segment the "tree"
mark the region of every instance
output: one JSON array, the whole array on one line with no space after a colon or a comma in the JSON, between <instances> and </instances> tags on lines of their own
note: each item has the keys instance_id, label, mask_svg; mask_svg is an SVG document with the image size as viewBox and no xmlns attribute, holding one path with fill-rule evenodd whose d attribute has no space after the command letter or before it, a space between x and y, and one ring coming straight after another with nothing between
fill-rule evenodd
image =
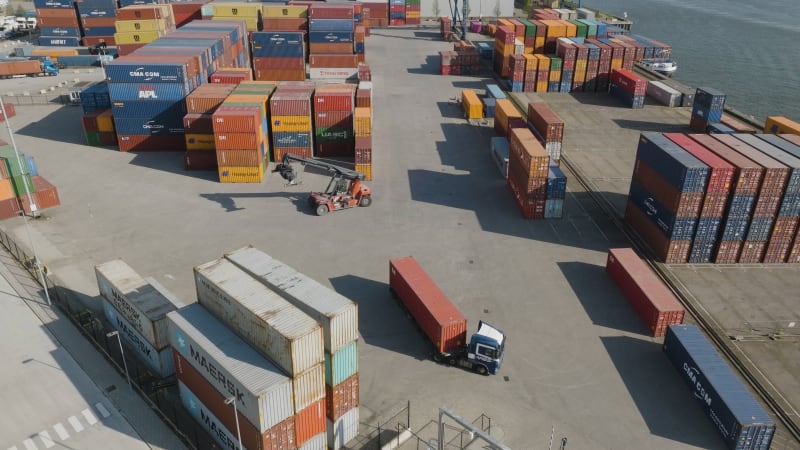
<instances>
[{"instance_id":1,"label":"tree","mask_svg":"<svg viewBox=\"0 0 800 450\"><path fill-rule=\"evenodd\" d=\"M5 11L5 15L8 16L13 16L14 14L14 6L10 3L6 5Z\"/></svg>"},{"instance_id":2,"label":"tree","mask_svg":"<svg viewBox=\"0 0 800 450\"><path fill-rule=\"evenodd\" d=\"M14 11L14 15L18 17L23 17L25 13L23 6L18 4L15 9Z\"/></svg>"}]
</instances>

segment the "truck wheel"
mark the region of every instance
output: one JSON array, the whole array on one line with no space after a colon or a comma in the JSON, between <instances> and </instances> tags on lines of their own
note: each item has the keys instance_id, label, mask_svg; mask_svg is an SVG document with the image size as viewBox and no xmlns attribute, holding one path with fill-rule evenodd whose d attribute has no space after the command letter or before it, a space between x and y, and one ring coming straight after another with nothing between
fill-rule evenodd
<instances>
[{"instance_id":1,"label":"truck wheel","mask_svg":"<svg viewBox=\"0 0 800 450\"><path fill-rule=\"evenodd\" d=\"M367 207L371 205L372 202L371 197L372 196L364 196L360 198L359 206L363 207Z\"/></svg>"},{"instance_id":2,"label":"truck wheel","mask_svg":"<svg viewBox=\"0 0 800 450\"><path fill-rule=\"evenodd\" d=\"M319 216L323 216L328 213L328 209L327 205L323 204L320 204L316 209L316 214Z\"/></svg>"},{"instance_id":3,"label":"truck wheel","mask_svg":"<svg viewBox=\"0 0 800 450\"><path fill-rule=\"evenodd\" d=\"M442 362L442 355L438 353L433 353L432 358L435 362L440 363Z\"/></svg>"},{"instance_id":4,"label":"truck wheel","mask_svg":"<svg viewBox=\"0 0 800 450\"><path fill-rule=\"evenodd\" d=\"M488 370L486 366L481 365L477 365L475 368L475 372L481 375L488 375Z\"/></svg>"},{"instance_id":5,"label":"truck wheel","mask_svg":"<svg viewBox=\"0 0 800 450\"><path fill-rule=\"evenodd\" d=\"M456 358L452 356L451 356L447 358L447 361L448 365L453 366L455 366L457 361L456 362Z\"/></svg>"}]
</instances>

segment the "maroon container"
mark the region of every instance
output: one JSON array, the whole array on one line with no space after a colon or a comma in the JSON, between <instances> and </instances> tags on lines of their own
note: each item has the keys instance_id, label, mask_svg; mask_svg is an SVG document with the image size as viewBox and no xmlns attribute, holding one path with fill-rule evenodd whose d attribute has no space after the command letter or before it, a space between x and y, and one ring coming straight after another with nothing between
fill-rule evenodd
<instances>
[{"instance_id":1,"label":"maroon container","mask_svg":"<svg viewBox=\"0 0 800 450\"><path fill-rule=\"evenodd\" d=\"M412 256L390 260L389 281L390 289L412 315L417 323L439 352L452 352L461 347L467 345L466 338L466 320L463 315L434 282Z\"/></svg>"},{"instance_id":2,"label":"maroon container","mask_svg":"<svg viewBox=\"0 0 800 450\"><path fill-rule=\"evenodd\" d=\"M321 111L317 110L314 116L314 125L317 127L340 127L353 128L353 113L350 111L345 111L325 110Z\"/></svg>"},{"instance_id":3,"label":"maroon container","mask_svg":"<svg viewBox=\"0 0 800 450\"><path fill-rule=\"evenodd\" d=\"M644 79L634 74L630 71L625 69L614 69L611 73L610 82L618 86L628 92L636 96L646 94L647 80Z\"/></svg>"},{"instance_id":4,"label":"maroon container","mask_svg":"<svg viewBox=\"0 0 800 450\"><path fill-rule=\"evenodd\" d=\"M176 135L118 135L117 140L120 151L126 152L129 151L186 151L185 134L178 134Z\"/></svg>"},{"instance_id":5,"label":"maroon container","mask_svg":"<svg viewBox=\"0 0 800 450\"><path fill-rule=\"evenodd\" d=\"M306 72L305 67L301 69L255 69L255 80L264 81L301 81L306 79Z\"/></svg>"},{"instance_id":6,"label":"maroon container","mask_svg":"<svg viewBox=\"0 0 800 450\"><path fill-rule=\"evenodd\" d=\"M352 54L310 54L308 58L309 67L334 68L355 68L358 64L358 55Z\"/></svg>"},{"instance_id":7,"label":"maroon container","mask_svg":"<svg viewBox=\"0 0 800 450\"><path fill-rule=\"evenodd\" d=\"M60 205L60 199L56 187L50 183L44 178L40 176L32 176L31 179L35 191L31 193L31 197L39 210L51 208ZM27 195L21 195L19 198L19 202L22 209L28 214L32 213L29 200Z\"/></svg>"},{"instance_id":8,"label":"maroon container","mask_svg":"<svg viewBox=\"0 0 800 450\"><path fill-rule=\"evenodd\" d=\"M66 18L54 17L43 17L39 16L37 20L38 27L65 27L76 28L80 26L78 21L77 16L70 17ZM112 27L113 25L113 19L112 17Z\"/></svg>"},{"instance_id":9,"label":"maroon container","mask_svg":"<svg viewBox=\"0 0 800 450\"><path fill-rule=\"evenodd\" d=\"M223 149L217 148L215 153L218 167L219 166L259 167L262 162L262 157L260 149L251 150L231 149Z\"/></svg>"},{"instance_id":10,"label":"maroon container","mask_svg":"<svg viewBox=\"0 0 800 450\"><path fill-rule=\"evenodd\" d=\"M627 204L624 216L625 222L635 230L648 245L659 260L669 264L681 264L687 262L691 248L692 241L670 241L656 225L633 203L629 200Z\"/></svg>"},{"instance_id":11,"label":"maroon container","mask_svg":"<svg viewBox=\"0 0 800 450\"><path fill-rule=\"evenodd\" d=\"M354 49L353 43L343 42L336 42L332 43L328 42L313 42L309 44L309 53L318 54L328 54L326 53L336 54L340 53L345 54L352 54Z\"/></svg>"},{"instance_id":12,"label":"maroon container","mask_svg":"<svg viewBox=\"0 0 800 450\"><path fill-rule=\"evenodd\" d=\"M355 157L354 142L315 142L315 156L320 157Z\"/></svg>"},{"instance_id":13,"label":"maroon container","mask_svg":"<svg viewBox=\"0 0 800 450\"><path fill-rule=\"evenodd\" d=\"M119 56L123 56L128 55L132 53L140 48L145 46L147 44L141 43L143 44L118 44L117 49Z\"/></svg>"},{"instance_id":14,"label":"maroon container","mask_svg":"<svg viewBox=\"0 0 800 450\"><path fill-rule=\"evenodd\" d=\"M105 131L107 132L99 132L100 142L102 146L117 146L117 137L116 132L110 131L111 132Z\"/></svg>"},{"instance_id":15,"label":"maroon container","mask_svg":"<svg viewBox=\"0 0 800 450\"><path fill-rule=\"evenodd\" d=\"M545 142L562 142L563 138L564 126L563 120L544 103L538 102L529 102L527 112L527 120L544 139Z\"/></svg>"},{"instance_id":16,"label":"maroon container","mask_svg":"<svg viewBox=\"0 0 800 450\"><path fill-rule=\"evenodd\" d=\"M547 178L531 177L524 169L521 165L511 163L508 168L508 177L513 178L515 185L520 189L520 195L530 200L537 200L546 199L547 182Z\"/></svg>"},{"instance_id":17,"label":"maroon container","mask_svg":"<svg viewBox=\"0 0 800 450\"><path fill-rule=\"evenodd\" d=\"M18 216L21 210L19 201L17 197L12 197L4 200L0 200L0 219L5 219Z\"/></svg>"},{"instance_id":18,"label":"maroon container","mask_svg":"<svg viewBox=\"0 0 800 450\"><path fill-rule=\"evenodd\" d=\"M514 176L509 176L506 181L509 188L516 202L519 207L524 218L529 219L543 219L544 215L545 199L531 199L526 196L523 190L525 186L520 186L517 182Z\"/></svg>"},{"instance_id":19,"label":"maroon container","mask_svg":"<svg viewBox=\"0 0 800 450\"><path fill-rule=\"evenodd\" d=\"M330 421L335 421L348 411L359 405L359 393L358 374L355 374L333 387L326 385L326 395L325 399L326 405L326 416Z\"/></svg>"},{"instance_id":20,"label":"maroon container","mask_svg":"<svg viewBox=\"0 0 800 450\"><path fill-rule=\"evenodd\" d=\"M305 63L303 58L281 57L257 57L253 59L253 65L254 69L269 70L292 69L301 69L305 70Z\"/></svg>"},{"instance_id":21,"label":"maroon container","mask_svg":"<svg viewBox=\"0 0 800 450\"><path fill-rule=\"evenodd\" d=\"M124 20L141 20L164 19L169 18L164 9L158 6L141 5L137 5L133 8L125 8L125 7L117 9L116 17L111 19Z\"/></svg>"},{"instance_id":22,"label":"maroon container","mask_svg":"<svg viewBox=\"0 0 800 450\"><path fill-rule=\"evenodd\" d=\"M304 18L263 18L263 30L278 31L308 31L308 20Z\"/></svg>"},{"instance_id":23,"label":"maroon container","mask_svg":"<svg viewBox=\"0 0 800 450\"><path fill-rule=\"evenodd\" d=\"M216 171L218 168L215 151L193 151L195 150L185 152L183 157L185 170L206 171Z\"/></svg>"},{"instance_id":24,"label":"maroon container","mask_svg":"<svg viewBox=\"0 0 800 450\"><path fill-rule=\"evenodd\" d=\"M84 28L99 27L114 27L119 17L89 17L87 18L81 18L81 22Z\"/></svg>"},{"instance_id":25,"label":"maroon container","mask_svg":"<svg viewBox=\"0 0 800 450\"><path fill-rule=\"evenodd\" d=\"M353 4L314 2L309 5L308 14L309 18L314 19L352 19L354 16Z\"/></svg>"},{"instance_id":26,"label":"maroon container","mask_svg":"<svg viewBox=\"0 0 800 450\"><path fill-rule=\"evenodd\" d=\"M355 90L343 91L325 90L325 88L320 88L315 91L313 98L314 106L314 110L318 112L341 111L352 112L354 107L355 99Z\"/></svg>"},{"instance_id":27,"label":"maroon container","mask_svg":"<svg viewBox=\"0 0 800 450\"><path fill-rule=\"evenodd\" d=\"M737 260L742 247L743 241L719 241L719 245L717 251L714 261L717 264L734 264Z\"/></svg>"},{"instance_id":28,"label":"maroon container","mask_svg":"<svg viewBox=\"0 0 800 450\"><path fill-rule=\"evenodd\" d=\"M11 118L17 115L16 114L16 113L14 105L10 103L4 103L5 110L4 112L1 108L0 111L0 122L4 122L7 118Z\"/></svg>"},{"instance_id":29,"label":"maroon container","mask_svg":"<svg viewBox=\"0 0 800 450\"><path fill-rule=\"evenodd\" d=\"M204 113L189 113L184 116L183 121L184 129L186 134L213 134L213 127L212 114Z\"/></svg>"},{"instance_id":30,"label":"maroon container","mask_svg":"<svg viewBox=\"0 0 800 450\"><path fill-rule=\"evenodd\" d=\"M746 263L752 264L761 262L767 246L767 241L744 241L737 263Z\"/></svg>"},{"instance_id":31,"label":"maroon container","mask_svg":"<svg viewBox=\"0 0 800 450\"><path fill-rule=\"evenodd\" d=\"M649 328L653 336L659 337L664 335L668 326L683 323L685 312L683 307L675 296L657 276L631 248L617 248L609 250L606 266L606 271L641 318Z\"/></svg>"},{"instance_id":32,"label":"maroon container","mask_svg":"<svg viewBox=\"0 0 800 450\"><path fill-rule=\"evenodd\" d=\"M114 35L110 36L96 36L86 37L82 38L82 46L94 46L103 43L110 46L116 46Z\"/></svg>"}]
</instances>

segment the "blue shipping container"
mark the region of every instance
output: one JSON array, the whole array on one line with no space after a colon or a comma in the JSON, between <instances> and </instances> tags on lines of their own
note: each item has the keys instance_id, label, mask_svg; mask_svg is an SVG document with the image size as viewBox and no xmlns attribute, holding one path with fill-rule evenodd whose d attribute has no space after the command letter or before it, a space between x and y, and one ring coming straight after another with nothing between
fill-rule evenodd
<instances>
[{"instance_id":1,"label":"blue shipping container","mask_svg":"<svg viewBox=\"0 0 800 450\"><path fill-rule=\"evenodd\" d=\"M354 22L350 19L309 19L309 32L320 31L354 31Z\"/></svg>"},{"instance_id":2,"label":"blue shipping container","mask_svg":"<svg viewBox=\"0 0 800 450\"><path fill-rule=\"evenodd\" d=\"M747 238L744 240L759 242L768 240L772 230L772 226L775 220L771 217L764 217L762 218L753 218L750 223L747 234Z\"/></svg>"},{"instance_id":3,"label":"blue shipping container","mask_svg":"<svg viewBox=\"0 0 800 450\"><path fill-rule=\"evenodd\" d=\"M652 168L657 168L664 179L677 188L680 192L704 192L709 174L709 167L660 133L641 133L636 158L644 161Z\"/></svg>"},{"instance_id":4,"label":"blue shipping container","mask_svg":"<svg viewBox=\"0 0 800 450\"><path fill-rule=\"evenodd\" d=\"M707 87L698 87L695 93L695 104L699 104L711 110L723 110L726 96L723 92L716 89Z\"/></svg>"},{"instance_id":5,"label":"blue shipping container","mask_svg":"<svg viewBox=\"0 0 800 450\"><path fill-rule=\"evenodd\" d=\"M697 218L691 217L686 217L676 218L670 213L669 209L665 207L656 199L637 181L632 180L630 188L629 200L645 214L660 230L669 240L690 240L694 237L694 233L696 226Z\"/></svg>"},{"instance_id":6,"label":"blue shipping container","mask_svg":"<svg viewBox=\"0 0 800 450\"><path fill-rule=\"evenodd\" d=\"M714 249L716 248L717 240L697 240L693 241L688 261L690 263L698 264L705 263L711 263L711 259Z\"/></svg>"},{"instance_id":7,"label":"blue shipping container","mask_svg":"<svg viewBox=\"0 0 800 450\"><path fill-rule=\"evenodd\" d=\"M365 52L365 44L363 43L355 43L354 48L355 54L364 54Z\"/></svg>"},{"instance_id":8,"label":"blue shipping container","mask_svg":"<svg viewBox=\"0 0 800 450\"><path fill-rule=\"evenodd\" d=\"M116 17L116 8L101 8L81 9L79 6L79 14L81 18L107 18Z\"/></svg>"},{"instance_id":9,"label":"blue shipping container","mask_svg":"<svg viewBox=\"0 0 800 450\"><path fill-rule=\"evenodd\" d=\"M311 134L308 132L273 132L273 141L275 147L311 147Z\"/></svg>"},{"instance_id":10,"label":"blue shipping container","mask_svg":"<svg viewBox=\"0 0 800 450\"><path fill-rule=\"evenodd\" d=\"M549 168L546 199L562 199L566 197L567 178L558 166L552 165Z\"/></svg>"},{"instance_id":11,"label":"blue shipping container","mask_svg":"<svg viewBox=\"0 0 800 450\"><path fill-rule=\"evenodd\" d=\"M116 31L116 27L84 27L84 36L113 36Z\"/></svg>"},{"instance_id":12,"label":"blue shipping container","mask_svg":"<svg viewBox=\"0 0 800 450\"><path fill-rule=\"evenodd\" d=\"M510 90L513 92L521 92L523 91L524 83L523 81L512 81L510 84Z\"/></svg>"},{"instance_id":13,"label":"blue shipping container","mask_svg":"<svg viewBox=\"0 0 800 450\"><path fill-rule=\"evenodd\" d=\"M487 84L486 87L486 93L487 97L491 97L495 99L505 99L506 95L498 85L492 84Z\"/></svg>"},{"instance_id":14,"label":"blue shipping container","mask_svg":"<svg viewBox=\"0 0 800 450\"><path fill-rule=\"evenodd\" d=\"M487 117L494 117L495 113L496 98L488 98L488 97L483 99L484 111L484 116Z\"/></svg>"},{"instance_id":15,"label":"blue shipping container","mask_svg":"<svg viewBox=\"0 0 800 450\"><path fill-rule=\"evenodd\" d=\"M262 32L253 32L251 40L253 44L268 45L304 45L303 32L282 32L264 31Z\"/></svg>"},{"instance_id":16,"label":"blue shipping container","mask_svg":"<svg viewBox=\"0 0 800 450\"><path fill-rule=\"evenodd\" d=\"M563 214L563 209L564 199L547 199L545 202L544 217L545 219L558 218L562 218Z\"/></svg>"},{"instance_id":17,"label":"blue shipping container","mask_svg":"<svg viewBox=\"0 0 800 450\"><path fill-rule=\"evenodd\" d=\"M178 382L180 398L183 405L203 428L208 433L214 438L216 442L224 448L235 448L238 436L227 429L217 417L213 415L207 407L180 381Z\"/></svg>"},{"instance_id":18,"label":"blue shipping container","mask_svg":"<svg viewBox=\"0 0 800 450\"><path fill-rule=\"evenodd\" d=\"M113 117L127 118L142 117L158 118L165 115L170 117L175 115L184 116L187 112L185 100L168 100L164 101L142 100L128 100L126 101L117 101L112 103L112 113Z\"/></svg>"},{"instance_id":19,"label":"blue shipping container","mask_svg":"<svg viewBox=\"0 0 800 450\"><path fill-rule=\"evenodd\" d=\"M703 119L711 123L716 123L720 122L722 114L722 109L710 109L706 106L700 105L695 101L692 106L692 115L699 118Z\"/></svg>"},{"instance_id":20,"label":"blue shipping container","mask_svg":"<svg viewBox=\"0 0 800 450\"><path fill-rule=\"evenodd\" d=\"M120 6L122 7L135 5L150 4L157 4L159 0L120 0Z\"/></svg>"},{"instance_id":21,"label":"blue shipping container","mask_svg":"<svg viewBox=\"0 0 800 450\"><path fill-rule=\"evenodd\" d=\"M58 61L59 65L63 65L65 67L87 67L100 66L100 61L98 55L67 55L63 56L59 56Z\"/></svg>"},{"instance_id":22,"label":"blue shipping container","mask_svg":"<svg viewBox=\"0 0 800 450\"><path fill-rule=\"evenodd\" d=\"M560 88L560 83L558 82L550 81L548 84L548 92L559 92Z\"/></svg>"},{"instance_id":23,"label":"blue shipping container","mask_svg":"<svg viewBox=\"0 0 800 450\"><path fill-rule=\"evenodd\" d=\"M200 64L202 69L207 69L210 63L210 50L206 48L177 47L163 46L156 46L154 42L136 50L136 54L161 54L180 55L195 56L200 58Z\"/></svg>"},{"instance_id":24,"label":"blue shipping container","mask_svg":"<svg viewBox=\"0 0 800 450\"><path fill-rule=\"evenodd\" d=\"M622 100L623 104L632 108L633 109L640 109L644 107L644 100L645 96L641 95L637 96L618 86L612 83L609 90L610 94L618 99Z\"/></svg>"},{"instance_id":25,"label":"blue shipping container","mask_svg":"<svg viewBox=\"0 0 800 450\"><path fill-rule=\"evenodd\" d=\"M35 159L31 156L27 155L24 156L26 166L27 168L28 174L32 176L37 176L38 174L38 169L36 165Z\"/></svg>"},{"instance_id":26,"label":"blue shipping container","mask_svg":"<svg viewBox=\"0 0 800 450\"><path fill-rule=\"evenodd\" d=\"M123 62L116 60L106 64L105 69L106 79L111 83L186 83L188 71L187 63L161 63L139 62Z\"/></svg>"},{"instance_id":27,"label":"blue shipping container","mask_svg":"<svg viewBox=\"0 0 800 450\"><path fill-rule=\"evenodd\" d=\"M800 216L800 194L785 194L783 197L780 208L778 214L779 217L796 217Z\"/></svg>"},{"instance_id":28,"label":"blue shipping container","mask_svg":"<svg viewBox=\"0 0 800 450\"><path fill-rule=\"evenodd\" d=\"M564 81L560 82L559 92L564 93L569 93L571 90L572 82L570 81Z\"/></svg>"},{"instance_id":29,"label":"blue shipping container","mask_svg":"<svg viewBox=\"0 0 800 450\"><path fill-rule=\"evenodd\" d=\"M325 372L325 383L329 386L334 387L358 372L358 358L357 341L354 341L341 348L333 354L326 351L324 356Z\"/></svg>"},{"instance_id":30,"label":"blue shipping container","mask_svg":"<svg viewBox=\"0 0 800 450\"><path fill-rule=\"evenodd\" d=\"M736 218L728 217L724 226L721 238L721 240L728 241L743 241L745 237L749 223L749 218Z\"/></svg>"},{"instance_id":31,"label":"blue shipping container","mask_svg":"<svg viewBox=\"0 0 800 450\"><path fill-rule=\"evenodd\" d=\"M694 239L702 241L709 240L716 240L722 221L722 217L699 217L697 224Z\"/></svg>"},{"instance_id":32,"label":"blue shipping container","mask_svg":"<svg viewBox=\"0 0 800 450\"><path fill-rule=\"evenodd\" d=\"M82 8L101 8L105 9L110 8L117 8L117 0L81 0L76 2L79 10Z\"/></svg>"},{"instance_id":33,"label":"blue shipping container","mask_svg":"<svg viewBox=\"0 0 800 450\"><path fill-rule=\"evenodd\" d=\"M110 96L112 101L137 100L183 100L191 91L186 84L176 83L110 83L109 88Z\"/></svg>"},{"instance_id":34,"label":"blue shipping container","mask_svg":"<svg viewBox=\"0 0 800 450\"><path fill-rule=\"evenodd\" d=\"M115 128L117 135L176 135L185 134L184 132L182 116L175 116L167 117L161 116L156 118L147 117L141 118L131 117L127 118L119 117L114 117Z\"/></svg>"},{"instance_id":35,"label":"blue shipping container","mask_svg":"<svg viewBox=\"0 0 800 450\"><path fill-rule=\"evenodd\" d=\"M712 134L733 134L737 132L735 130L721 123L711 123L707 128L707 133Z\"/></svg>"},{"instance_id":36,"label":"blue shipping container","mask_svg":"<svg viewBox=\"0 0 800 450\"><path fill-rule=\"evenodd\" d=\"M354 33L350 31L309 31L309 43L352 43L354 40Z\"/></svg>"},{"instance_id":37,"label":"blue shipping container","mask_svg":"<svg viewBox=\"0 0 800 450\"><path fill-rule=\"evenodd\" d=\"M755 196L752 195L736 194L729 199L728 208L725 215L729 218L749 218L755 203Z\"/></svg>"},{"instance_id":38,"label":"blue shipping container","mask_svg":"<svg viewBox=\"0 0 800 450\"><path fill-rule=\"evenodd\" d=\"M35 9L73 9L73 0L35 0L33 1Z\"/></svg>"},{"instance_id":39,"label":"blue shipping container","mask_svg":"<svg viewBox=\"0 0 800 450\"><path fill-rule=\"evenodd\" d=\"M80 29L76 27L42 27L39 28L41 35L48 36L64 36L81 37Z\"/></svg>"},{"instance_id":40,"label":"blue shipping container","mask_svg":"<svg viewBox=\"0 0 800 450\"><path fill-rule=\"evenodd\" d=\"M397 19L405 19L405 13L403 12L390 12L389 15L390 20Z\"/></svg>"},{"instance_id":41,"label":"blue shipping container","mask_svg":"<svg viewBox=\"0 0 800 450\"><path fill-rule=\"evenodd\" d=\"M75 47L80 46L80 38L76 37L70 37L48 36L40 36L38 39L38 45L43 46L54 46Z\"/></svg>"},{"instance_id":42,"label":"blue shipping container","mask_svg":"<svg viewBox=\"0 0 800 450\"><path fill-rule=\"evenodd\" d=\"M257 57L261 58L266 57L295 58L305 58L305 47L302 45L268 45L254 44L252 48L253 57Z\"/></svg>"},{"instance_id":43,"label":"blue shipping container","mask_svg":"<svg viewBox=\"0 0 800 450\"><path fill-rule=\"evenodd\" d=\"M769 449L775 430L775 424L766 412L736 376L714 347L697 327L692 325L672 325L668 327L663 346L663 351L693 392L694 398L698 400L703 410L713 423L730 449Z\"/></svg>"}]
</instances>

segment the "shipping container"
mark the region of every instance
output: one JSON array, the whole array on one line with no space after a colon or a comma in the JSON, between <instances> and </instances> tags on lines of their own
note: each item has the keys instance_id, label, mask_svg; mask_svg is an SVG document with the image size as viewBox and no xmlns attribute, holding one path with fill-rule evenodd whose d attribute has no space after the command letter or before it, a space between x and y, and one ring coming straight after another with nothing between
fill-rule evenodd
<instances>
[{"instance_id":1,"label":"shipping container","mask_svg":"<svg viewBox=\"0 0 800 450\"><path fill-rule=\"evenodd\" d=\"M648 82L646 90L646 94L657 101L660 104L671 107L679 107L681 103L681 93L673 88L658 80Z\"/></svg>"},{"instance_id":2,"label":"shipping container","mask_svg":"<svg viewBox=\"0 0 800 450\"><path fill-rule=\"evenodd\" d=\"M161 292L149 283L120 258L95 266L95 273L101 295L121 313L123 317L131 323L133 328L145 338L158 351L169 345L167 320L165 315L182 305L177 305Z\"/></svg>"},{"instance_id":3,"label":"shipping container","mask_svg":"<svg viewBox=\"0 0 800 450\"><path fill-rule=\"evenodd\" d=\"M631 248L617 248L609 250L606 266L606 271L645 324L654 337L664 336L669 325L683 323L685 312L683 307L675 296L644 261Z\"/></svg>"},{"instance_id":4,"label":"shipping container","mask_svg":"<svg viewBox=\"0 0 800 450\"><path fill-rule=\"evenodd\" d=\"M637 182L643 189L668 210L669 214L674 217L697 217L700 212L704 196L704 192L689 192L681 191L671 184L654 168L640 159L636 159L633 170L632 181Z\"/></svg>"},{"instance_id":5,"label":"shipping container","mask_svg":"<svg viewBox=\"0 0 800 450\"><path fill-rule=\"evenodd\" d=\"M659 172L666 180L680 191L685 192L704 192L709 174L709 168L703 163L660 133L642 133L639 140L636 157L654 168L658 168Z\"/></svg>"},{"instance_id":6,"label":"shipping container","mask_svg":"<svg viewBox=\"0 0 800 450\"><path fill-rule=\"evenodd\" d=\"M354 375L358 372L358 350L357 341L353 341L333 353L325 352L325 376L326 384L330 386L335 386Z\"/></svg>"},{"instance_id":7,"label":"shipping container","mask_svg":"<svg viewBox=\"0 0 800 450\"><path fill-rule=\"evenodd\" d=\"M563 140L564 126L563 120L544 103L536 102L528 102L527 122L532 126L533 130L543 143L552 142L560 142Z\"/></svg>"},{"instance_id":8,"label":"shipping container","mask_svg":"<svg viewBox=\"0 0 800 450\"><path fill-rule=\"evenodd\" d=\"M765 122L764 129L764 134L789 134L800 135L800 123L793 121L792 120L782 116L768 116Z\"/></svg>"},{"instance_id":9,"label":"shipping container","mask_svg":"<svg viewBox=\"0 0 800 450\"><path fill-rule=\"evenodd\" d=\"M342 415L338 419L332 420L330 418L326 419L327 424L328 444L328 448L332 450L344 449L347 444L358 436L359 420L359 407L354 407Z\"/></svg>"},{"instance_id":10,"label":"shipping container","mask_svg":"<svg viewBox=\"0 0 800 450\"><path fill-rule=\"evenodd\" d=\"M303 445L299 446L297 450L310 450L327 449L327 435L326 431L312 437L306 441Z\"/></svg>"},{"instance_id":11,"label":"shipping container","mask_svg":"<svg viewBox=\"0 0 800 450\"><path fill-rule=\"evenodd\" d=\"M509 136L510 160L509 158L509 173L516 167L519 167L526 177L546 179L549 172L550 163L548 154L530 130L527 128L514 128L510 129Z\"/></svg>"},{"instance_id":12,"label":"shipping container","mask_svg":"<svg viewBox=\"0 0 800 450\"><path fill-rule=\"evenodd\" d=\"M238 448L238 437L235 430L232 432L215 416L209 410L189 388L179 380L178 382L179 394L184 407L190 414L213 439L224 448L229 449L234 449Z\"/></svg>"},{"instance_id":13,"label":"shipping container","mask_svg":"<svg viewBox=\"0 0 800 450\"><path fill-rule=\"evenodd\" d=\"M126 318L107 301L103 301L102 304L105 315L112 327L119 332L118 336L126 343L129 348L134 350L134 354L142 361L157 375L162 378L167 378L175 373L170 347L168 346L161 349L157 349L140 333L135 328Z\"/></svg>"},{"instance_id":14,"label":"shipping container","mask_svg":"<svg viewBox=\"0 0 800 450\"><path fill-rule=\"evenodd\" d=\"M323 340L321 327L308 315L295 307L228 260L219 259L195 267L194 272L199 302L230 327L245 340L271 359L290 375L296 376L311 368L324 362Z\"/></svg>"},{"instance_id":15,"label":"shipping container","mask_svg":"<svg viewBox=\"0 0 800 450\"><path fill-rule=\"evenodd\" d=\"M466 344L466 320L462 314L417 262L412 256L390 260L390 289L412 315L417 323L439 352L449 353Z\"/></svg>"},{"instance_id":16,"label":"shipping container","mask_svg":"<svg viewBox=\"0 0 800 450\"><path fill-rule=\"evenodd\" d=\"M352 408L358 407L359 403L359 374L355 374L334 386L326 386L326 394L325 398L326 404L326 417L330 420L336 420Z\"/></svg>"},{"instance_id":17,"label":"shipping container","mask_svg":"<svg viewBox=\"0 0 800 450\"><path fill-rule=\"evenodd\" d=\"M508 178L508 168L510 152L509 142L507 138L497 136L491 138L490 145L490 149L492 157L501 173L504 178Z\"/></svg>"},{"instance_id":18,"label":"shipping container","mask_svg":"<svg viewBox=\"0 0 800 450\"><path fill-rule=\"evenodd\" d=\"M751 449L757 450L769 449L775 430L775 424L763 408L739 379L711 343L695 325L673 325L668 328L662 350L693 392L694 397L720 434L728 448L736 450Z\"/></svg>"},{"instance_id":19,"label":"shipping container","mask_svg":"<svg viewBox=\"0 0 800 450\"><path fill-rule=\"evenodd\" d=\"M358 339L358 308L356 303L261 251L253 247L247 247L225 254L225 258L263 284L309 316L322 326L324 341L324 348L330 353L336 353Z\"/></svg>"}]
</instances>

